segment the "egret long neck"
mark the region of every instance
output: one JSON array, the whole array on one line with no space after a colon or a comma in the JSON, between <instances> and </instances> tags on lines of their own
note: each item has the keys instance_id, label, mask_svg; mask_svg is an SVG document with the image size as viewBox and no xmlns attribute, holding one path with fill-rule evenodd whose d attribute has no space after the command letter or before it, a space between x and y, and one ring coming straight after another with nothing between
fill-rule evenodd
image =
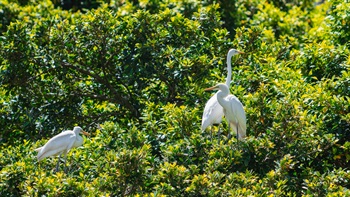
<instances>
[{"instance_id":1,"label":"egret long neck","mask_svg":"<svg viewBox=\"0 0 350 197\"><path fill-rule=\"evenodd\" d=\"M228 88L223 89L219 90L217 96L221 98L223 98L227 96L228 96L229 92Z\"/></svg>"},{"instance_id":2,"label":"egret long neck","mask_svg":"<svg viewBox=\"0 0 350 197\"><path fill-rule=\"evenodd\" d=\"M229 88L230 86L230 84L232 76L232 70L231 63L231 59L234 53L234 50L231 49L228 53L227 56L227 73L228 71L226 81L225 85L226 84Z\"/></svg>"},{"instance_id":3,"label":"egret long neck","mask_svg":"<svg viewBox=\"0 0 350 197\"><path fill-rule=\"evenodd\" d=\"M224 99L227 95L228 97L229 92L227 88L226 88L224 89L223 89L219 91L218 91L217 95L217 99L219 103L222 107L226 106L227 101Z\"/></svg>"}]
</instances>

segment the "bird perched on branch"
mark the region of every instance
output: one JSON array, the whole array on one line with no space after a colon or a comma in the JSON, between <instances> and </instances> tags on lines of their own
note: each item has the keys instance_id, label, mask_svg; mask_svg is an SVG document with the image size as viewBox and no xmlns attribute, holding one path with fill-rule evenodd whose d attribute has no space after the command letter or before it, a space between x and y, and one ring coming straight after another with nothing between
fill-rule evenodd
<instances>
[{"instance_id":1,"label":"bird perched on branch","mask_svg":"<svg viewBox=\"0 0 350 197\"><path fill-rule=\"evenodd\" d=\"M219 103L218 102L216 94L215 93L208 101L205 106L202 117L201 130L204 131L207 127L220 124L224 115L224 113L223 109ZM244 54L244 53L236 49L230 49L228 53L227 54L227 61L226 59L227 67L227 72L228 72L226 80L226 84L229 89L230 85L231 79L232 74L231 61L232 56L239 54ZM212 127L211 129L211 136L212 134Z\"/></svg>"},{"instance_id":2,"label":"bird perched on branch","mask_svg":"<svg viewBox=\"0 0 350 197\"><path fill-rule=\"evenodd\" d=\"M69 150L75 147L78 147L82 145L84 140L79 134L83 134L87 136L89 136L90 135L81 128L82 127L77 126L72 130L68 130L61 133L53 137L43 146L36 149L34 150L38 152L37 158L39 162L40 161L45 158L47 157L59 155L59 158L56 167L56 173L58 170L61 154L64 154L65 156L64 166L66 166L67 154Z\"/></svg>"},{"instance_id":3,"label":"bird perched on branch","mask_svg":"<svg viewBox=\"0 0 350 197\"><path fill-rule=\"evenodd\" d=\"M246 117L244 109L242 104L237 97L231 94L229 94L229 89L227 85L222 83L220 83L215 86L205 89L205 91L218 90L218 91L215 95L217 98L218 103L223 107L224 114L229 124L229 137L227 138L230 138L230 129L231 127L236 134L237 139L241 140L242 139L246 136Z\"/></svg>"}]
</instances>

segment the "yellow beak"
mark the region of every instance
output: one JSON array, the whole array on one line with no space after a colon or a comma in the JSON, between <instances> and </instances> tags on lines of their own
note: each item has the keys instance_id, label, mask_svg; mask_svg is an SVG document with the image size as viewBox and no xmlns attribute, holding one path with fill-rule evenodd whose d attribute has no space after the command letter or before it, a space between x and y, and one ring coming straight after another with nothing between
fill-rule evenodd
<instances>
[{"instance_id":1,"label":"yellow beak","mask_svg":"<svg viewBox=\"0 0 350 197\"><path fill-rule=\"evenodd\" d=\"M211 91L216 89L218 87L214 86L209 88L204 89L204 91Z\"/></svg>"},{"instance_id":2,"label":"yellow beak","mask_svg":"<svg viewBox=\"0 0 350 197\"><path fill-rule=\"evenodd\" d=\"M90 136L90 134L82 130L81 132L83 135Z\"/></svg>"}]
</instances>

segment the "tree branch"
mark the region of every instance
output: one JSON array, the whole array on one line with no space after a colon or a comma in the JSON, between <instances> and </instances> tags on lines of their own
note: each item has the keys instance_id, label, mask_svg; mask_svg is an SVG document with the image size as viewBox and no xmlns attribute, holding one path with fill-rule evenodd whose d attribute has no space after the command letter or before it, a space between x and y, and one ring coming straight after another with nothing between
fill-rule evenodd
<instances>
[{"instance_id":1,"label":"tree branch","mask_svg":"<svg viewBox=\"0 0 350 197\"><path fill-rule=\"evenodd\" d=\"M89 96L90 98L104 100L104 99L122 105L128 109L132 112L133 116L138 117L140 116L140 112L134 107L130 101L132 100L124 97L113 88L109 82L108 82L103 78L98 75L93 73L89 71L73 65L67 62L62 62L61 65L68 68L72 69L89 76L93 77L97 82L105 85L112 94L111 96L115 97L114 98L106 96L99 96L96 94L85 94L85 96Z\"/></svg>"}]
</instances>

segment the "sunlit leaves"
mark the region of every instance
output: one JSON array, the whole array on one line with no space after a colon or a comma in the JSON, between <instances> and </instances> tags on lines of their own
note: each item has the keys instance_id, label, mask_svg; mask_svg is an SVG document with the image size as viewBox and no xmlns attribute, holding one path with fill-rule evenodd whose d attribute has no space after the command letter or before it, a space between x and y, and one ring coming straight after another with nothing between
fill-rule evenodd
<instances>
[{"instance_id":1,"label":"sunlit leaves","mask_svg":"<svg viewBox=\"0 0 350 197\"><path fill-rule=\"evenodd\" d=\"M237 1L233 2L223 1L174 1L149 1L115 1L98 9L83 13L55 9L50 1L37 2L33 0L23 7L19 3L0 2L1 25L0 70L0 123L3 127L0 137L0 153L0 195L47 196L287 196L349 196L350 129L349 81L348 18L347 3L339 0L327 1L319 5L309 1ZM238 48L246 53L232 58L233 74L230 91L243 102L247 116L248 137L241 141L227 138L227 124L225 119L220 127L220 136L215 126L211 137L209 130L200 131L200 118L205 103L211 95L203 92L203 88L225 80L226 74L226 54L229 48ZM37 162L33 149L45 143L50 135L77 124L92 133L92 137L86 138L84 145L69 152L67 173L52 173L58 158L50 158Z\"/></svg>"},{"instance_id":2,"label":"sunlit leaves","mask_svg":"<svg viewBox=\"0 0 350 197\"><path fill-rule=\"evenodd\" d=\"M227 31L218 29L220 24L215 5L198 10L202 18L187 18L180 13L173 10L167 9L156 14L141 10L136 11L130 15L120 15L115 12L102 9L84 14L77 14L66 20L60 20L60 15L66 12L54 12L54 21L49 18L33 19L36 23L22 21L22 23L14 24L10 27L9 35L4 44L6 49L3 56L6 70L3 74L2 83L13 94L19 94L21 106L26 110L31 112L32 120L23 128L31 131L40 128L35 126L32 122L40 122L44 130L50 130L55 127L60 128L67 124L74 124L79 119L87 124L120 118L139 118L147 100L158 103L165 103L169 102L192 105L198 102L199 94L199 88L195 83L210 74L206 70L206 66L213 55L210 51L226 41ZM46 119L39 120L39 114L45 114ZM15 41L15 47L7 47ZM200 58L203 54L207 54L206 59ZM192 93L183 98L183 93ZM115 114L111 110L121 112ZM221 51L215 50L217 54ZM17 128L19 124L12 127Z\"/></svg>"}]
</instances>

